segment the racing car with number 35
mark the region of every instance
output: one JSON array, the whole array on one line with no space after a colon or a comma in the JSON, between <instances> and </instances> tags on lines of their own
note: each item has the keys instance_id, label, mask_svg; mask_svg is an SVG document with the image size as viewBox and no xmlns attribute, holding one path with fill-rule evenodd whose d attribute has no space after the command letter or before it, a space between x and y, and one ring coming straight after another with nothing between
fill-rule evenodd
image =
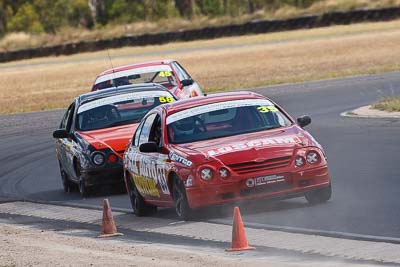
<instances>
[{"instance_id":1,"label":"racing car with number 35","mask_svg":"<svg viewBox=\"0 0 400 267\"><path fill-rule=\"evenodd\" d=\"M154 211L156 206L174 207L179 219L189 219L193 213L193 209L200 207L252 199L275 198L291 198L304 196L310 204L323 203L331 198L331 183L325 153L321 146L303 127L311 122L310 116L302 116L295 121L278 105L264 96L249 92L237 92L235 93L223 93L183 100L157 107L149 112L142 120L124 154L124 177L133 210L136 215L141 216Z\"/></svg>"},{"instance_id":2,"label":"racing car with number 35","mask_svg":"<svg viewBox=\"0 0 400 267\"><path fill-rule=\"evenodd\" d=\"M64 191L68 192L77 187L82 197L86 197L94 185L115 184L123 184L123 177L122 156L129 141L138 124L148 111L161 104L175 101L175 97L165 88L157 84L141 84L109 89L85 94L78 96L68 108L60 124L59 129L53 132L53 136L56 140L56 153L59 164Z\"/></svg>"}]
</instances>

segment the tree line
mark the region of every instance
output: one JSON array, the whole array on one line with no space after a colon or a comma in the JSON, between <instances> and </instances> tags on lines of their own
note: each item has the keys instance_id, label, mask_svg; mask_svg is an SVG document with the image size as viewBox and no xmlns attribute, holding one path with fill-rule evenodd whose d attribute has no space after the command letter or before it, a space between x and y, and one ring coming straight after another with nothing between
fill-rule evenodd
<instances>
[{"instance_id":1,"label":"tree line","mask_svg":"<svg viewBox=\"0 0 400 267\"><path fill-rule=\"evenodd\" d=\"M21 31L35 34L44 33L56 33L61 27L81 27L90 29L94 27L100 27L111 23L116 24L130 23L138 21L155 21L174 17L191 18L196 15L200 15L213 17L220 16L239 16L245 14L249 14L261 9L276 9L283 5L290 5L298 7L306 7L319 0L0 0L0 36L10 32L17 32Z\"/></svg>"}]
</instances>

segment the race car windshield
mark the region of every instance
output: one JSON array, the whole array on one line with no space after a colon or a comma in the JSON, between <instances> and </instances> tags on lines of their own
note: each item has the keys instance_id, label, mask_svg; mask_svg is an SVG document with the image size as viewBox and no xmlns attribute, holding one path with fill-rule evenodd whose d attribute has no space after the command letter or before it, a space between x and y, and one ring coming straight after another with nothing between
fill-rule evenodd
<instances>
[{"instance_id":1,"label":"race car windshield","mask_svg":"<svg viewBox=\"0 0 400 267\"><path fill-rule=\"evenodd\" d=\"M172 72L171 68L168 66L161 66L157 67L134 69L125 71L117 72L100 77L96 83L93 89L97 90L120 86L133 84L148 83L155 83L160 84L167 88L167 89L171 89L177 86L177 83L175 77Z\"/></svg>"},{"instance_id":2,"label":"race car windshield","mask_svg":"<svg viewBox=\"0 0 400 267\"><path fill-rule=\"evenodd\" d=\"M143 92L124 94L94 100L83 104L78 108L76 124L76 129L82 131L86 131L107 128L140 122L140 121L148 111L157 106L164 103L171 102L175 100L169 92L158 91L143 91Z\"/></svg>"},{"instance_id":3,"label":"race car windshield","mask_svg":"<svg viewBox=\"0 0 400 267\"><path fill-rule=\"evenodd\" d=\"M262 99L253 100L238 100L212 104L197 107L181 111L173 114L167 117L168 133L169 142L174 144L189 143L198 141L218 138L235 135L278 128L291 125L292 123L272 102Z\"/></svg>"}]
</instances>

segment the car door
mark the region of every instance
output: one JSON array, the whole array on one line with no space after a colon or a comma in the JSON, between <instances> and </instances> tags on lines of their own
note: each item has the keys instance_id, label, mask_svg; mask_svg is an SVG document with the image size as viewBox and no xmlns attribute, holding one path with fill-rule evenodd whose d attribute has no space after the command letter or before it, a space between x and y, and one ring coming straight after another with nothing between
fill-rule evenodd
<instances>
[{"instance_id":1,"label":"car door","mask_svg":"<svg viewBox=\"0 0 400 267\"><path fill-rule=\"evenodd\" d=\"M70 106L70 110L66 122L65 129L69 135L68 137L61 140L61 147L64 154L64 169L67 173L71 179L76 180L79 178L76 175L74 163L74 158L79 158L78 155L79 146L76 141L74 135L74 129L75 129L74 125L75 119L74 120L75 112L75 106L76 108L75 102Z\"/></svg>"},{"instance_id":2,"label":"car door","mask_svg":"<svg viewBox=\"0 0 400 267\"><path fill-rule=\"evenodd\" d=\"M130 155L133 155L133 161L136 167L136 172L133 173L134 182L138 190L147 200L164 201L170 200L170 192L167 183L166 170L167 166L166 162L168 155L161 153L162 143L161 145L162 136L160 115L157 113L152 113L145 118L141 126L140 132L137 132L134 138L134 141ZM139 149L140 145L149 142L155 142L159 148L157 152L141 152Z\"/></svg>"},{"instance_id":3,"label":"car door","mask_svg":"<svg viewBox=\"0 0 400 267\"><path fill-rule=\"evenodd\" d=\"M56 150L57 156L64 170L69 174L69 168L68 164L67 155L68 146L66 144L69 142L66 142L66 138L60 138L56 139ZM63 129L67 130L67 126L70 126L71 123L68 123L71 121L74 111L75 103L72 103L68 108L64 115L59 127L59 129Z\"/></svg>"}]
</instances>

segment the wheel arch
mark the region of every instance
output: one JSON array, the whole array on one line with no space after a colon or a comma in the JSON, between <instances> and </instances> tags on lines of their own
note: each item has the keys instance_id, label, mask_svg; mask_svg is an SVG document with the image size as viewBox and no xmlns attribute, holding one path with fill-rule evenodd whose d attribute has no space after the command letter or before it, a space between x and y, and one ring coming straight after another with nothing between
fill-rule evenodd
<instances>
[{"instance_id":1,"label":"wheel arch","mask_svg":"<svg viewBox=\"0 0 400 267\"><path fill-rule=\"evenodd\" d=\"M174 172L173 170L169 172L167 180L168 189L169 189L171 195L172 197L173 191L173 185L174 179L180 179L178 175L175 171Z\"/></svg>"}]
</instances>

